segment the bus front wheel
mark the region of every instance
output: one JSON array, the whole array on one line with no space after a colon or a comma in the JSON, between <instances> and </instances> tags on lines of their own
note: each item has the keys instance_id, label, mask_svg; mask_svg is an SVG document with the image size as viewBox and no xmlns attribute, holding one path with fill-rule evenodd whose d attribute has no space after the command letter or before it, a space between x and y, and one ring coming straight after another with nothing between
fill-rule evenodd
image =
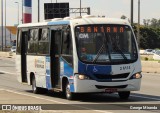
<instances>
[{"instance_id":1,"label":"bus front wheel","mask_svg":"<svg viewBox=\"0 0 160 113\"><path fill-rule=\"evenodd\" d=\"M73 100L74 99L74 95L71 91L70 93L70 86L68 82L66 85L65 92L66 98L69 100Z\"/></svg>"},{"instance_id":2,"label":"bus front wheel","mask_svg":"<svg viewBox=\"0 0 160 113\"><path fill-rule=\"evenodd\" d=\"M120 98L123 99L127 100L128 99L130 95L130 91L126 91L122 92L118 92Z\"/></svg>"}]
</instances>

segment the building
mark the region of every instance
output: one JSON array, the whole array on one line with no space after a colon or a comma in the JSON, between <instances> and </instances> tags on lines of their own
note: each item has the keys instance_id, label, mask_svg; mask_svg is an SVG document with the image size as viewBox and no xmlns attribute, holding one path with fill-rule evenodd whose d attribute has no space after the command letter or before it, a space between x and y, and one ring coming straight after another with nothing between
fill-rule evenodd
<instances>
[{"instance_id":1,"label":"building","mask_svg":"<svg viewBox=\"0 0 160 113\"><path fill-rule=\"evenodd\" d=\"M17 27L13 26L7 26L5 27L7 28L3 27L3 45L5 45L5 28L6 30L6 47L8 47L12 46L12 42L15 40L16 40ZM2 30L0 25L0 47L2 44Z\"/></svg>"}]
</instances>

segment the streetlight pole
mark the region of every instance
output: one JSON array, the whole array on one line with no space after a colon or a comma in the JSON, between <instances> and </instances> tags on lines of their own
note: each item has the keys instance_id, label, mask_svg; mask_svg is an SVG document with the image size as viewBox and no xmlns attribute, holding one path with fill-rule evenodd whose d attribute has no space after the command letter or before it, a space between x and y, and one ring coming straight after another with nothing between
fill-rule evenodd
<instances>
[{"instance_id":1,"label":"streetlight pole","mask_svg":"<svg viewBox=\"0 0 160 113\"><path fill-rule=\"evenodd\" d=\"M1 30L2 34L0 35L2 35L2 39L1 42L2 40L1 45L1 49L3 52L3 0L1 0L1 25L2 23L1 27L2 31Z\"/></svg>"},{"instance_id":2,"label":"streetlight pole","mask_svg":"<svg viewBox=\"0 0 160 113\"><path fill-rule=\"evenodd\" d=\"M19 24L19 2L14 2L17 3L18 7L18 18L17 16L18 26Z\"/></svg>"},{"instance_id":3,"label":"streetlight pole","mask_svg":"<svg viewBox=\"0 0 160 113\"><path fill-rule=\"evenodd\" d=\"M138 23L137 32L138 30L137 35L137 39L139 47L140 47L140 0L138 0Z\"/></svg>"},{"instance_id":4,"label":"streetlight pole","mask_svg":"<svg viewBox=\"0 0 160 113\"><path fill-rule=\"evenodd\" d=\"M80 17L81 15L81 0L80 1Z\"/></svg>"},{"instance_id":5,"label":"streetlight pole","mask_svg":"<svg viewBox=\"0 0 160 113\"><path fill-rule=\"evenodd\" d=\"M40 20L40 1L38 0L38 23Z\"/></svg>"},{"instance_id":6,"label":"streetlight pole","mask_svg":"<svg viewBox=\"0 0 160 113\"><path fill-rule=\"evenodd\" d=\"M131 0L131 25L133 25L133 0Z\"/></svg>"}]
</instances>

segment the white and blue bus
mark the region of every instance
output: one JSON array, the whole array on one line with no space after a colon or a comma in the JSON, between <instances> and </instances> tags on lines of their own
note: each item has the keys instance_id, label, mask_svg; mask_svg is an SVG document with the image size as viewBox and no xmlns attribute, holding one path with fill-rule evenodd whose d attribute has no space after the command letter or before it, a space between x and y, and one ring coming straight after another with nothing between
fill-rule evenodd
<instances>
[{"instance_id":1,"label":"white and blue bus","mask_svg":"<svg viewBox=\"0 0 160 113\"><path fill-rule=\"evenodd\" d=\"M67 99L72 99L78 93L99 93L103 92L109 93L118 92L120 98L124 99L128 99L130 95L130 91L136 91L140 90L141 80L142 77L141 72L141 64L140 59L139 52L135 36L131 26L126 20L116 19L103 18L95 17L90 15L86 15L81 17L72 19L68 17L62 19L62 18L53 19L49 21L38 23L23 24L18 26L17 42L16 59L16 64L18 76L18 80L23 83L27 83L28 85L32 85L32 89L34 93L39 93L46 90L61 91L65 94Z\"/></svg>"}]
</instances>

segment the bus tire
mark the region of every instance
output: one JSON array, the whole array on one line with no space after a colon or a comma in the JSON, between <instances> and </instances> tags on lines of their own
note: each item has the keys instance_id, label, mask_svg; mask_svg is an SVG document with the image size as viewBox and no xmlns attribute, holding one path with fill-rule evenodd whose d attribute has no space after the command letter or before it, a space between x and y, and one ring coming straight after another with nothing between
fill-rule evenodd
<instances>
[{"instance_id":1,"label":"bus tire","mask_svg":"<svg viewBox=\"0 0 160 113\"><path fill-rule=\"evenodd\" d=\"M68 82L67 83L65 89L65 95L68 100L73 100L75 95L73 94L75 93L70 92L70 86Z\"/></svg>"},{"instance_id":2,"label":"bus tire","mask_svg":"<svg viewBox=\"0 0 160 113\"><path fill-rule=\"evenodd\" d=\"M41 89L36 86L36 81L34 75L32 78L32 89L33 93L37 94L41 92L40 90Z\"/></svg>"},{"instance_id":3,"label":"bus tire","mask_svg":"<svg viewBox=\"0 0 160 113\"><path fill-rule=\"evenodd\" d=\"M128 99L130 95L130 91L124 91L122 92L118 92L120 98L126 100Z\"/></svg>"}]
</instances>

